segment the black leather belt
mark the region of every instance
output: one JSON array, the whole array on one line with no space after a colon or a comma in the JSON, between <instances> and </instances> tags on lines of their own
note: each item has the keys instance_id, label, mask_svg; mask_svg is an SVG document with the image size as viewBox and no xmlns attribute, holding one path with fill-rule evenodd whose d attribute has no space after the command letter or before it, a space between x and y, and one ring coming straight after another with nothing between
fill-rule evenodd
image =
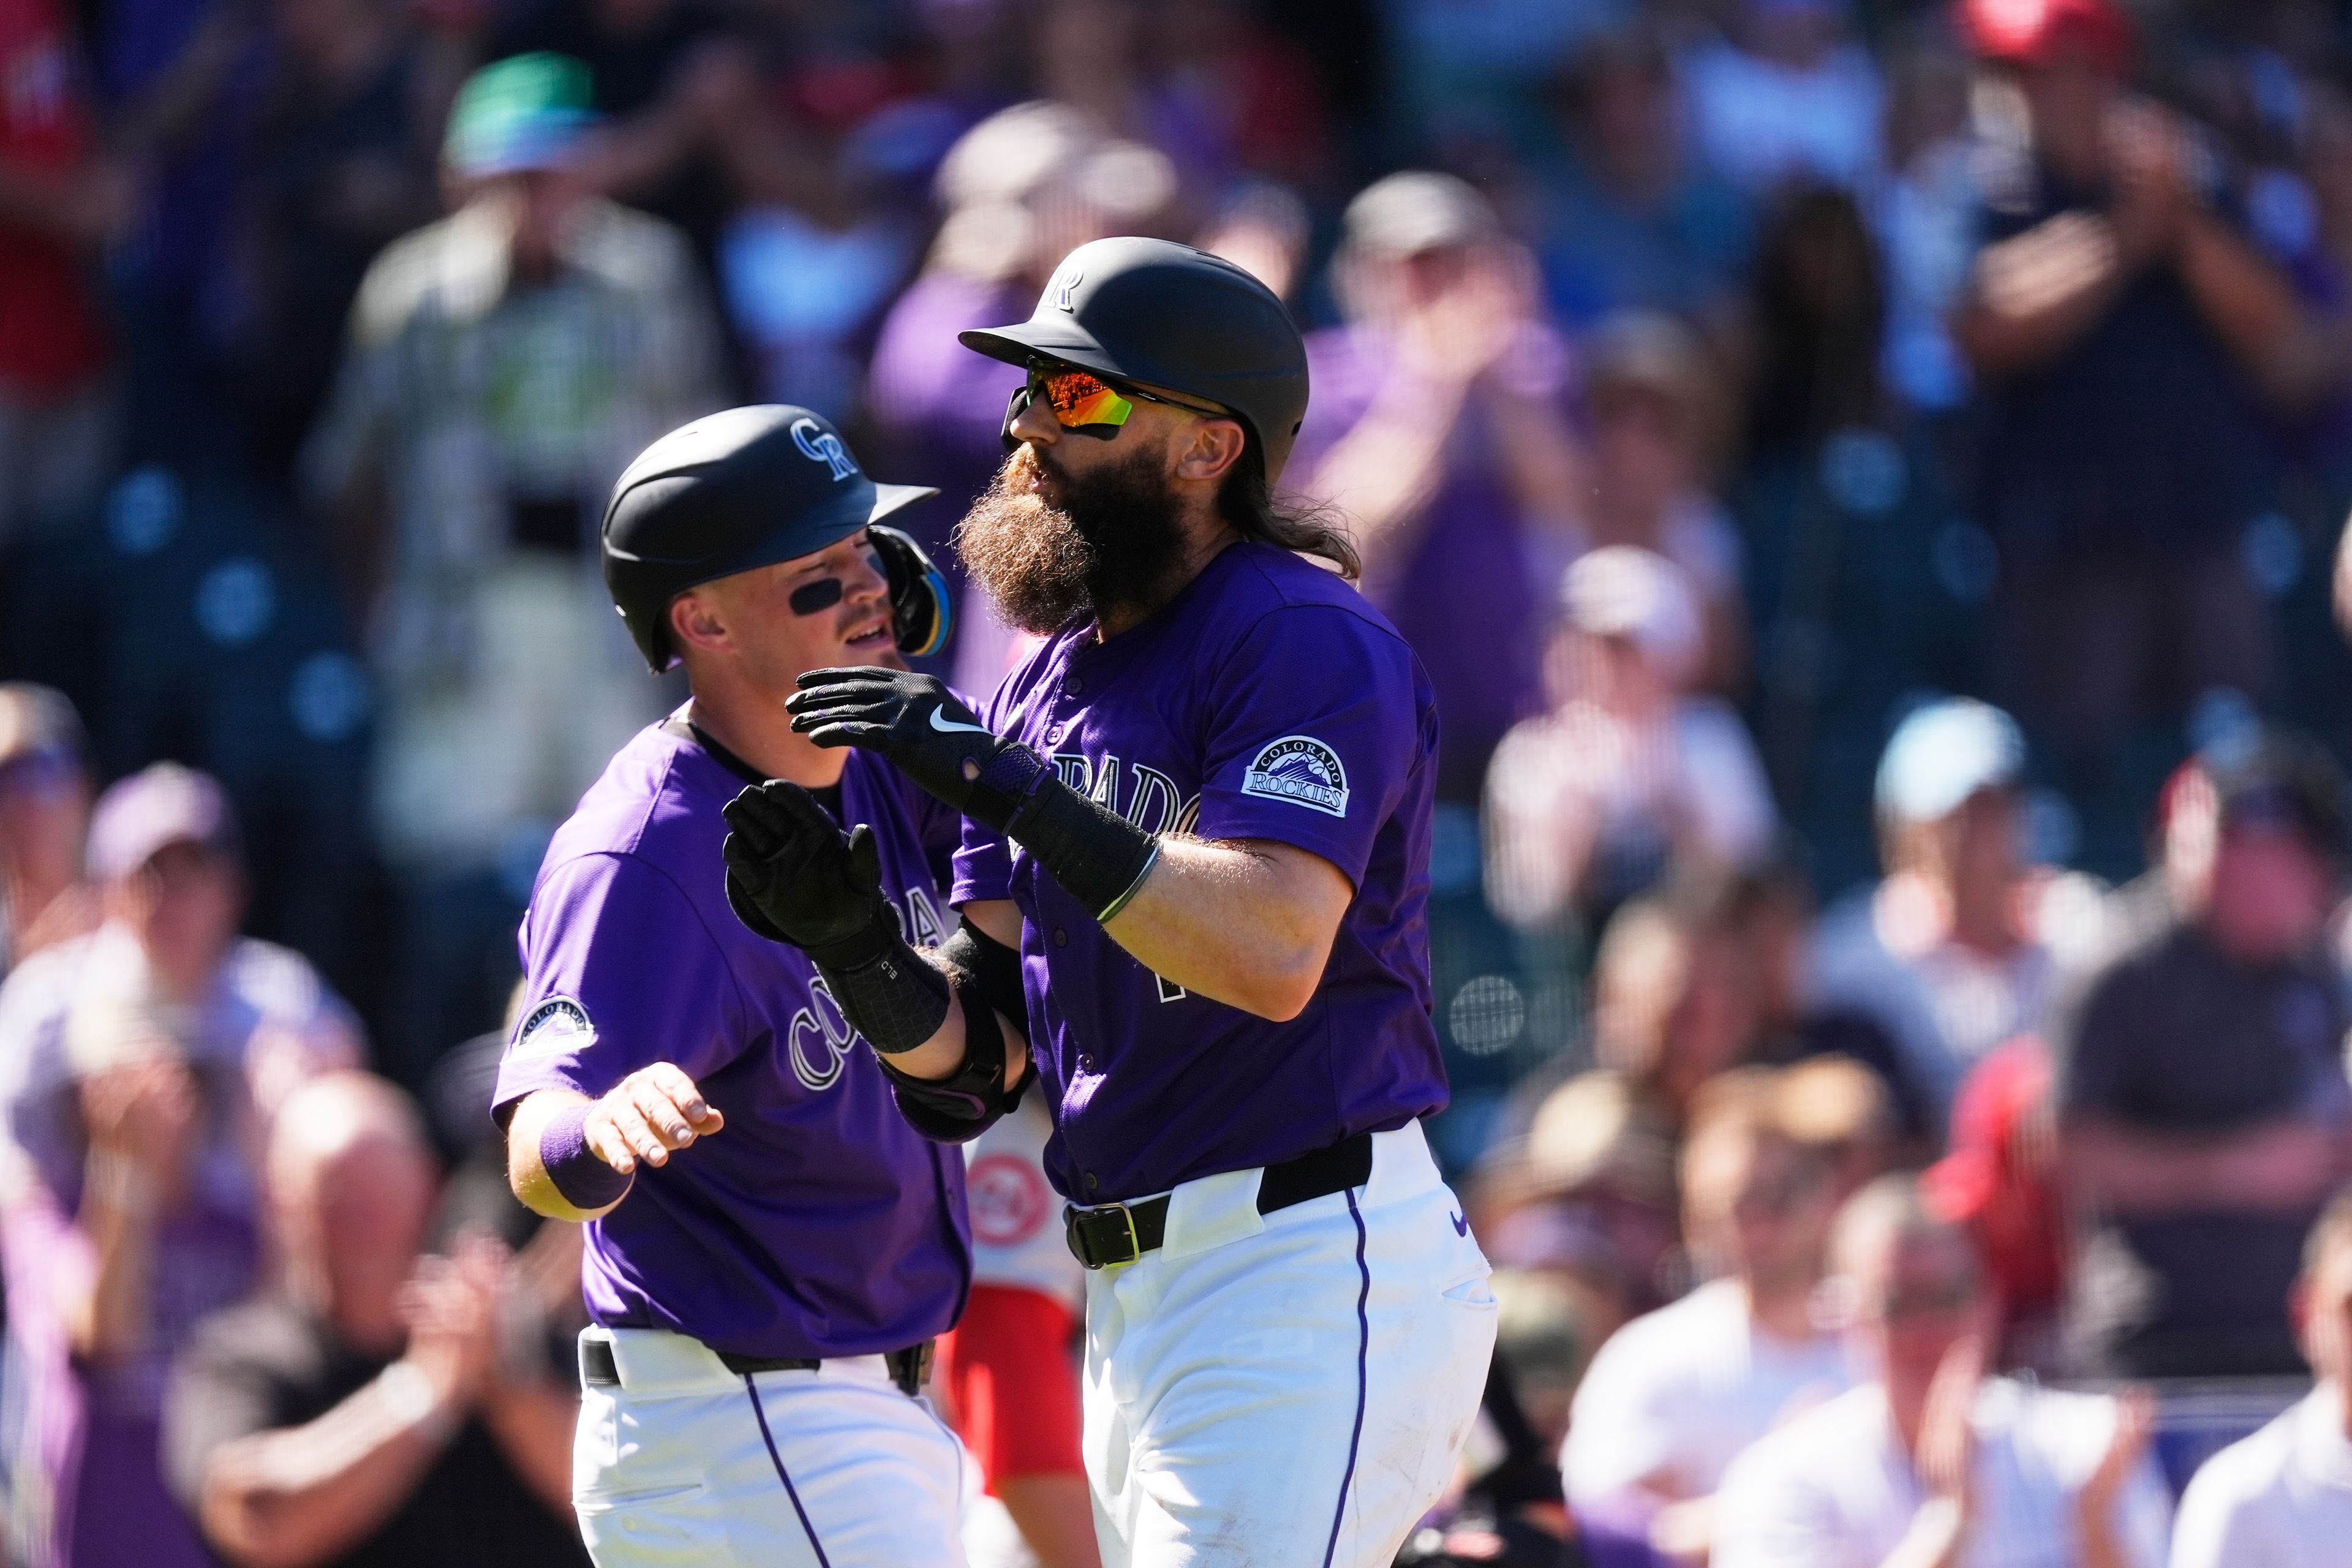
<instances>
[{"instance_id":1,"label":"black leather belt","mask_svg":"<svg viewBox=\"0 0 2352 1568\"><path fill-rule=\"evenodd\" d=\"M885 1354L884 1358L891 1381L910 1397L918 1395L930 1371L934 1344L928 1340L916 1346ZM581 1374L584 1386L616 1386L620 1384L615 1359L609 1341L584 1340L580 1342ZM713 1352L730 1373L741 1376L777 1371L814 1371L823 1365L821 1359L752 1357L720 1352Z\"/></svg>"},{"instance_id":2,"label":"black leather belt","mask_svg":"<svg viewBox=\"0 0 2352 1568\"><path fill-rule=\"evenodd\" d=\"M1087 1268L1096 1269L1129 1262L1163 1245L1170 1196L1164 1194L1133 1204L1065 1206L1066 1237L1072 1254ZM1371 1134L1362 1133L1340 1142L1264 1169L1256 1203L1257 1211L1264 1215L1318 1197L1366 1184L1373 1168Z\"/></svg>"}]
</instances>

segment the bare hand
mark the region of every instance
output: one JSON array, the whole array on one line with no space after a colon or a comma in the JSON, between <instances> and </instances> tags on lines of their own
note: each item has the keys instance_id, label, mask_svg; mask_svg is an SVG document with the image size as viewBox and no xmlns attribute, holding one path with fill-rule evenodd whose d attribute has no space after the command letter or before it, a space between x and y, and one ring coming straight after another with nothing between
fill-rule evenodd
<instances>
[{"instance_id":1,"label":"bare hand","mask_svg":"<svg viewBox=\"0 0 2352 1568\"><path fill-rule=\"evenodd\" d=\"M1460 274L1446 283L1436 295L1410 312L1399 342L1400 357L1412 369L1444 384L1465 384L1487 372L1501 358L1532 312L1535 291L1531 266L1522 252L1513 248L1472 252L1462 258Z\"/></svg>"},{"instance_id":2,"label":"bare hand","mask_svg":"<svg viewBox=\"0 0 2352 1568\"><path fill-rule=\"evenodd\" d=\"M192 1155L201 1100L192 1072L177 1058L157 1057L100 1070L80 1084L81 1107L92 1150L122 1158L141 1169L160 1184L170 1186Z\"/></svg>"},{"instance_id":3,"label":"bare hand","mask_svg":"<svg viewBox=\"0 0 2352 1568\"><path fill-rule=\"evenodd\" d=\"M490 1241L496 1256L484 1258L481 1238L476 1237L457 1258L424 1258L402 1292L399 1310L411 1335L404 1358L425 1373L443 1406L456 1408L470 1405L493 1381L499 1348L499 1271L504 1260L504 1248Z\"/></svg>"},{"instance_id":4,"label":"bare hand","mask_svg":"<svg viewBox=\"0 0 2352 1568\"><path fill-rule=\"evenodd\" d=\"M584 1120L583 1135L590 1150L619 1173L631 1174L640 1162L656 1167L667 1163L670 1152L688 1147L698 1137L717 1133L724 1128L723 1114L709 1105L691 1079L673 1064L657 1063L631 1074L594 1104Z\"/></svg>"}]
</instances>

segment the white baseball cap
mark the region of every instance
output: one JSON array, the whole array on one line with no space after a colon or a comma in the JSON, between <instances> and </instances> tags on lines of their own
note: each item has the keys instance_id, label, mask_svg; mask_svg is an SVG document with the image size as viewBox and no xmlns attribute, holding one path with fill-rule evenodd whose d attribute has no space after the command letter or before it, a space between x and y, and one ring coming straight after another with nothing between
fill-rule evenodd
<instances>
[{"instance_id":1,"label":"white baseball cap","mask_svg":"<svg viewBox=\"0 0 2352 1568\"><path fill-rule=\"evenodd\" d=\"M2016 723L2006 712L1977 700L1956 698L1933 701L1910 713L1898 726L1882 755L1874 787L1875 809L1882 821L1891 824L1929 823L1945 818L1981 790L2011 787L2021 782L2026 759L2025 742Z\"/></svg>"},{"instance_id":2,"label":"white baseball cap","mask_svg":"<svg viewBox=\"0 0 2352 1568\"><path fill-rule=\"evenodd\" d=\"M1680 681L1696 667L1704 639L1698 598L1684 569L1662 555L1636 546L1611 545L1590 552L1570 565L1562 578L1560 597L1569 624L1592 636L1625 638L1671 678Z\"/></svg>"}]
</instances>

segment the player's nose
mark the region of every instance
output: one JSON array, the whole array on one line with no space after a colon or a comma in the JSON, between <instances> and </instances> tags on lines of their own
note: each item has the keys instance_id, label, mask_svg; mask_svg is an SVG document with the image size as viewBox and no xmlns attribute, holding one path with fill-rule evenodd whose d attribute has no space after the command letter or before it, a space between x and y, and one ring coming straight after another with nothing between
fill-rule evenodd
<instances>
[{"instance_id":1,"label":"player's nose","mask_svg":"<svg viewBox=\"0 0 2352 1568\"><path fill-rule=\"evenodd\" d=\"M1049 446L1057 443L1062 428L1042 398L1032 401L1014 416L1009 428L1014 439Z\"/></svg>"},{"instance_id":2,"label":"player's nose","mask_svg":"<svg viewBox=\"0 0 2352 1568\"><path fill-rule=\"evenodd\" d=\"M887 596L888 584L878 556L869 550L857 551L853 567L842 575L845 602L862 607L869 607Z\"/></svg>"}]
</instances>

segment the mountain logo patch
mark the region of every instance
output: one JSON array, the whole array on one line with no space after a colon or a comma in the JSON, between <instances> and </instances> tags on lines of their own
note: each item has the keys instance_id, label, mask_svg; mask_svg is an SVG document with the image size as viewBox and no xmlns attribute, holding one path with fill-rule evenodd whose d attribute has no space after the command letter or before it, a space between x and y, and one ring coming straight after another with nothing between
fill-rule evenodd
<instances>
[{"instance_id":1,"label":"mountain logo patch","mask_svg":"<svg viewBox=\"0 0 2352 1568\"><path fill-rule=\"evenodd\" d=\"M1349 792L1343 764L1334 750L1312 736L1289 735L1265 745L1246 771L1243 787L1244 795L1287 801L1336 816L1346 816Z\"/></svg>"}]
</instances>

